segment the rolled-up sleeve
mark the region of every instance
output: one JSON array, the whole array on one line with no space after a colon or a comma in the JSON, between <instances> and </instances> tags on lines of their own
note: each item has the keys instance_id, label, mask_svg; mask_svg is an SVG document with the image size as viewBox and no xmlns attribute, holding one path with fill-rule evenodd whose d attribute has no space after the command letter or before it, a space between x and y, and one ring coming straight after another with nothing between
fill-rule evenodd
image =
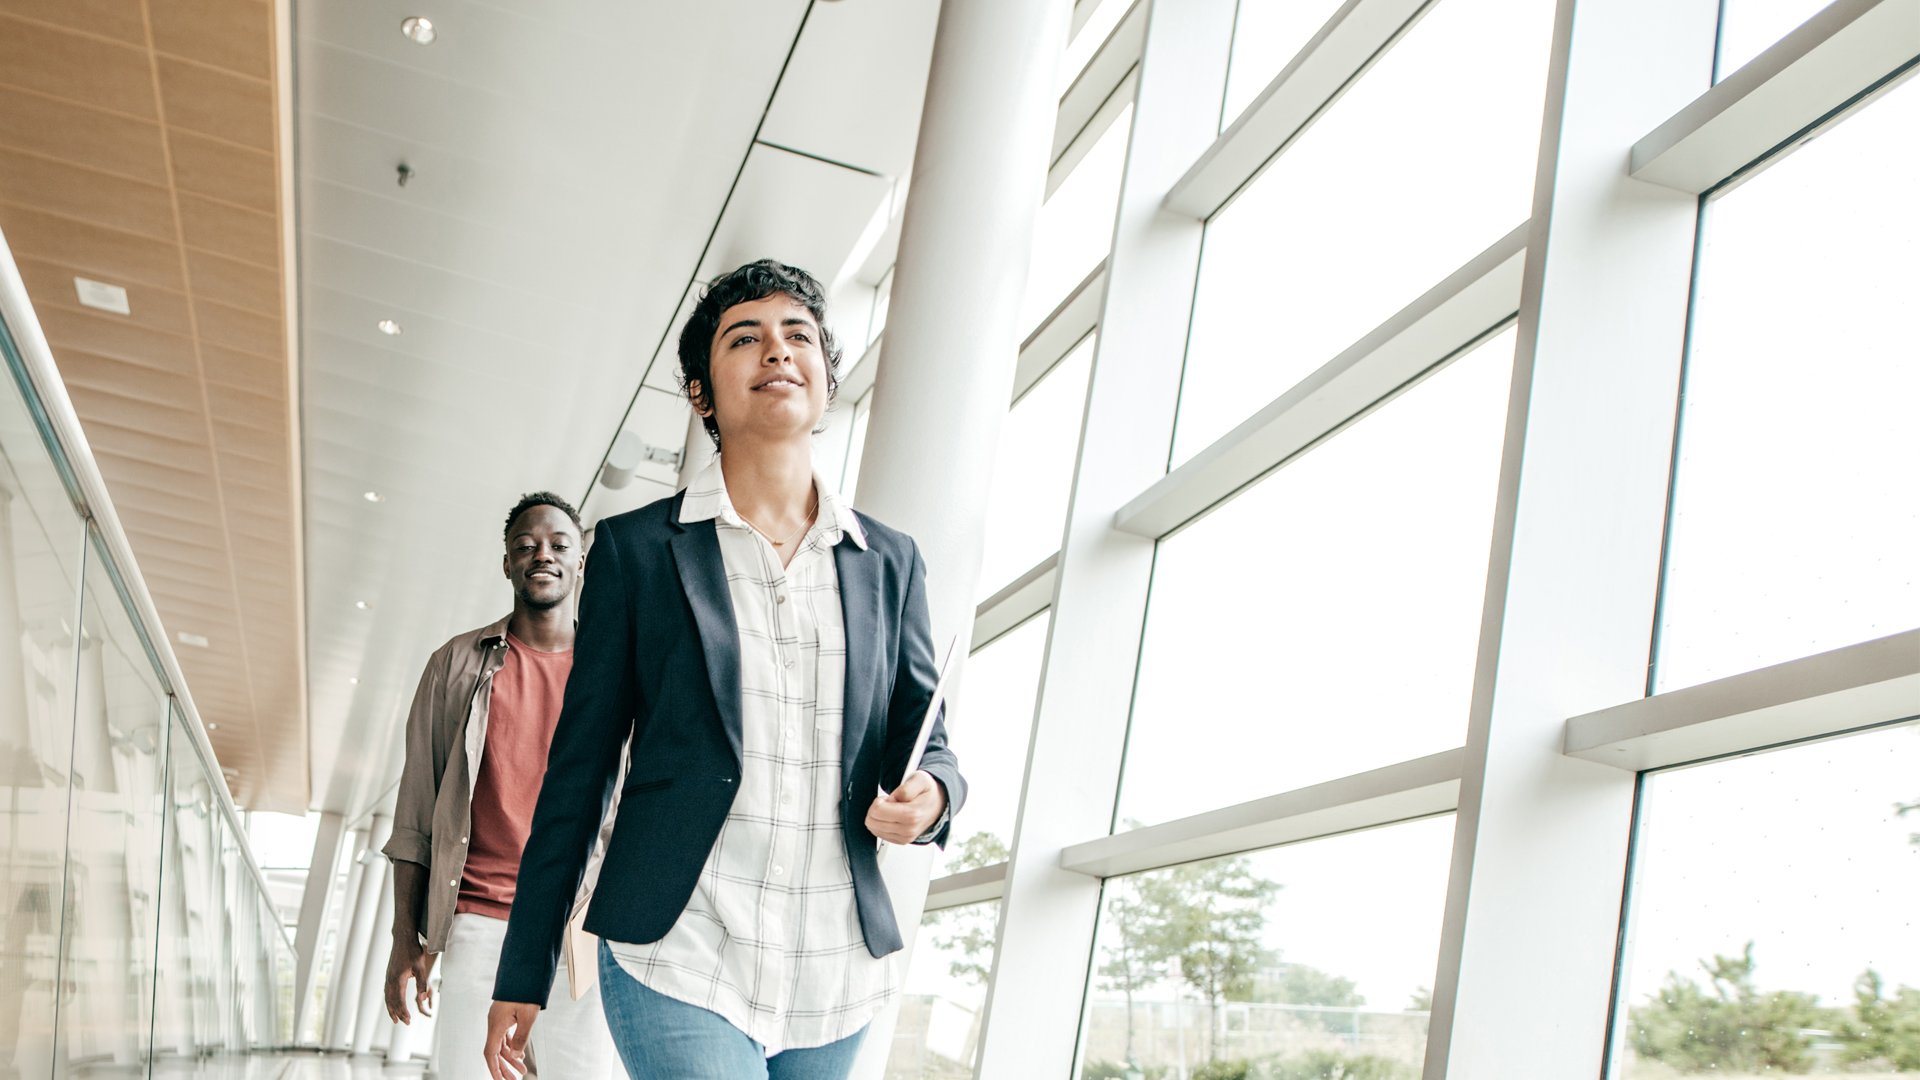
<instances>
[{"instance_id":1,"label":"rolled-up sleeve","mask_svg":"<svg viewBox=\"0 0 1920 1080\"><path fill-rule=\"evenodd\" d=\"M392 861L406 861L430 867L433 819L440 769L435 759L433 729L444 703L446 659L442 651L436 651L424 669L407 718L403 770L397 794L391 835L381 852Z\"/></svg>"}]
</instances>

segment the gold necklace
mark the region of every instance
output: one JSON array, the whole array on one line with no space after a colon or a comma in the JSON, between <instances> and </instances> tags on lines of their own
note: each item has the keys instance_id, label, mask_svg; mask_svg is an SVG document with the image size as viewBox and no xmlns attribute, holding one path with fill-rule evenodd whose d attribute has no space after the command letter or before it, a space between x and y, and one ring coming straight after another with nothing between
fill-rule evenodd
<instances>
[{"instance_id":1,"label":"gold necklace","mask_svg":"<svg viewBox=\"0 0 1920 1080\"><path fill-rule=\"evenodd\" d=\"M783 547L799 539L812 525L818 510L818 490L815 488L806 517L800 528L784 540L774 540L765 531L755 524L743 514L741 516L752 528L771 544L777 547Z\"/></svg>"}]
</instances>

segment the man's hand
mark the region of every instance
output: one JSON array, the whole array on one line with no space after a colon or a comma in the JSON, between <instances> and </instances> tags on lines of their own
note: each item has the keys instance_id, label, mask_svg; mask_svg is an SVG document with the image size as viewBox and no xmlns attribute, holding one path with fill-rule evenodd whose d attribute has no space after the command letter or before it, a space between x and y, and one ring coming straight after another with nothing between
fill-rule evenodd
<instances>
[{"instance_id":1,"label":"man's hand","mask_svg":"<svg viewBox=\"0 0 1920 1080\"><path fill-rule=\"evenodd\" d=\"M540 1011L536 1004L494 1001L488 1013L488 1028L484 1050L486 1063L492 1080L516 1080L526 1074L525 1056L530 1030Z\"/></svg>"},{"instance_id":2,"label":"man's hand","mask_svg":"<svg viewBox=\"0 0 1920 1080\"><path fill-rule=\"evenodd\" d=\"M394 938L385 978L385 1002L390 1019L397 1023L410 1024L410 1015L407 1003L407 981L413 979L415 1004L423 1016L431 1016L433 1012L433 996L429 981L433 960L415 934L408 932Z\"/></svg>"},{"instance_id":3,"label":"man's hand","mask_svg":"<svg viewBox=\"0 0 1920 1080\"><path fill-rule=\"evenodd\" d=\"M882 840L901 845L911 844L928 830L939 819L946 808L946 797L943 788L925 770L916 770L890 795L872 802L865 821L867 829Z\"/></svg>"}]
</instances>

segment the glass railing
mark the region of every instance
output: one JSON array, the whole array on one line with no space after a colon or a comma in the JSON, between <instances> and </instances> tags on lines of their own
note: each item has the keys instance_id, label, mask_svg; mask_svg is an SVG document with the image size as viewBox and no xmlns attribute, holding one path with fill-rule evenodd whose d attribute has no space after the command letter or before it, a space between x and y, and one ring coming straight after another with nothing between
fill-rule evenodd
<instances>
[{"instance_id":1,"label":"glass railing","mask_svg":"<svg viewBox=\"0 0 1920 1080\"><path fill-rule=\"evenodd\" d=\"M198 1061L291 1043L293 949L277 917L222 774L5 244L0 241L0 599L0 911L0 1076L70 1077L165 1070L168 1061Z\"/></svg>"}]
</instances>

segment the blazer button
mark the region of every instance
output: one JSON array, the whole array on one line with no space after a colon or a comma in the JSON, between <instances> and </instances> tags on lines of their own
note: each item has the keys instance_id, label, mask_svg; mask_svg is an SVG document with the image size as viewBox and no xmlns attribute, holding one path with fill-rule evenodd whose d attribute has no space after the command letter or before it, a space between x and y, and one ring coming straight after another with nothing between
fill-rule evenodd
<instances>
[{"instance_id":1,"label":"blazer button","mask_svg":"<svg viewBox=\"0 0 1920 1080\"><path fill-rule=\"evenodd\" d=\"M455 880L450 880L449 885L450 888L458 888L458 879L453 879Z\"/></svg>"}]
</instances>

